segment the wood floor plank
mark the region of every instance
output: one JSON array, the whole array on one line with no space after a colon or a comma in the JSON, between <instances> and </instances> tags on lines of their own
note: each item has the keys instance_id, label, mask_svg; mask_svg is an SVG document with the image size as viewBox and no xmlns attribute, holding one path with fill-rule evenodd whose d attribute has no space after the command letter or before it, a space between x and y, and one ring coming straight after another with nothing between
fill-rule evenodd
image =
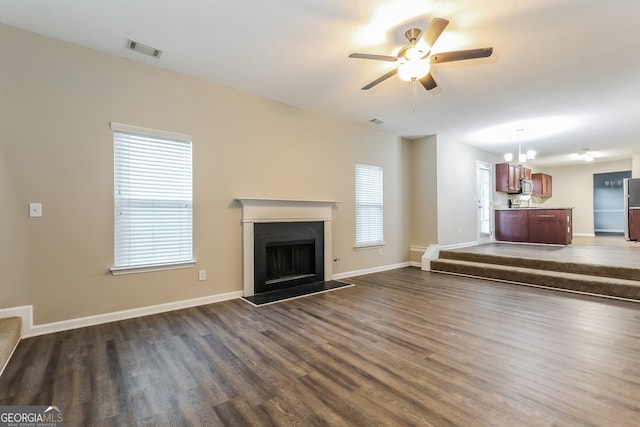
<instances>
[{"instance_id":1,"label":"wood floor plank","mask_svg":"<svg viewBox=\"0 0 640 427\"><path fill-rule=\"evenodd\" d=\"M64 406L67 426L171 426L178 425L245 426L399 426L552 426L637 426L640 415L640 304L426 272L413 268L404 268L347 279L354 287L256 308L241 299L22 340L0 380L0 405L53 404Z\"/></svg>"}]
</instances>

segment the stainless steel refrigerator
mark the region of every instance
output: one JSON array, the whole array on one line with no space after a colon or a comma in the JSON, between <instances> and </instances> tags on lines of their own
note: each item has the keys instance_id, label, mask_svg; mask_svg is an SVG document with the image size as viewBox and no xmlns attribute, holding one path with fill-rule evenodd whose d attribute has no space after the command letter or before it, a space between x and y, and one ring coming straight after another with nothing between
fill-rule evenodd
<instances>
[{"instance_id":1,"label":"stainless steel refrigerator","mask_svg":"<svg viewBox=\"0 0 640 427\"><path fill-rule=\"evenodd\" d=\"M640 178L632 179L634 178L626 178L623 180L624 190L624 217L625 235L625 239L630 240L630 229L629 227L630 223L629 218L630 212L630 208L640 208Z\"/></svg>"}]
</instances>

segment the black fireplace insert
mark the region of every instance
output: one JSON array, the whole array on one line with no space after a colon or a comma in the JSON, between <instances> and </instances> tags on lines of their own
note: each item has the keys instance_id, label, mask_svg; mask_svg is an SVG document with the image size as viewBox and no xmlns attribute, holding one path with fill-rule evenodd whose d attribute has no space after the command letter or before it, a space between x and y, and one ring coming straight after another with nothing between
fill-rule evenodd
<instances>
[{"instance_id":1,"label":"black fireplace insert","mask_svg":"<svg viewBox=\"0 0 640 427\"><path fill-rule=\"evenodd\" d=\"M254 223L254 293L262 293L304 284L324 281L324 223L321 221L293 222Z\"/></svg>"}]
</instances>

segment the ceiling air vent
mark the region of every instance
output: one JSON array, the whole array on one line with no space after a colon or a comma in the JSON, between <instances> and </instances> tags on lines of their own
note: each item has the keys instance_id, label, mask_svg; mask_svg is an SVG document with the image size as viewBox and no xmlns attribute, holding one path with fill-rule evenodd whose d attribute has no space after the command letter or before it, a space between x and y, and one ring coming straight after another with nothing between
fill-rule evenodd
<instances>
[{"instance_id":1,"label":"ceiling air vent","mask_svg":"<svg viewBox=\"0 0 640 427\"><path fill-rule=\"evenodd\" d=\"M162 51L153 47L134 41L129 39L127 42L127 46L128 48L143 54L148 55L154 57L159 57L162 53Z\"/></svg>"}]
</instances>

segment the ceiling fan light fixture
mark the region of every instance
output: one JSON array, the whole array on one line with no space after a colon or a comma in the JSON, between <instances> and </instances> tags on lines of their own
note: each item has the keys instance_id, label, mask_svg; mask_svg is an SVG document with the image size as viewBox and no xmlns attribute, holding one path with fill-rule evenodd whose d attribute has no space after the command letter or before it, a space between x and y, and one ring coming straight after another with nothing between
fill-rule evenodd
<instances>
[{"instance_id":1,"label":"ceiling fan light fixture","mask_svg":"<svg viewBox=\"0 0 640 427\"><path fill-rule=\"evenodd\" d=\"M411 81L418 80L422 78L428 74L430 70L430 65L429 60L425 59L418 59L416 60L409 60L401 64L398 68L398 75L402 80L407 81Z\"/></svg>"},{"instance_id":2,"label":"ceiling fan light fixture","mask_svg":"<svg viewBox=\"0 0 640 427\"><path fill-rule=\"evenodd\" d=\"M419 60L423 58L424 54L424 52L420 49L416 47L410 47L405 53L405 57L409 60Z\"/></svg>"}]
</instances>

